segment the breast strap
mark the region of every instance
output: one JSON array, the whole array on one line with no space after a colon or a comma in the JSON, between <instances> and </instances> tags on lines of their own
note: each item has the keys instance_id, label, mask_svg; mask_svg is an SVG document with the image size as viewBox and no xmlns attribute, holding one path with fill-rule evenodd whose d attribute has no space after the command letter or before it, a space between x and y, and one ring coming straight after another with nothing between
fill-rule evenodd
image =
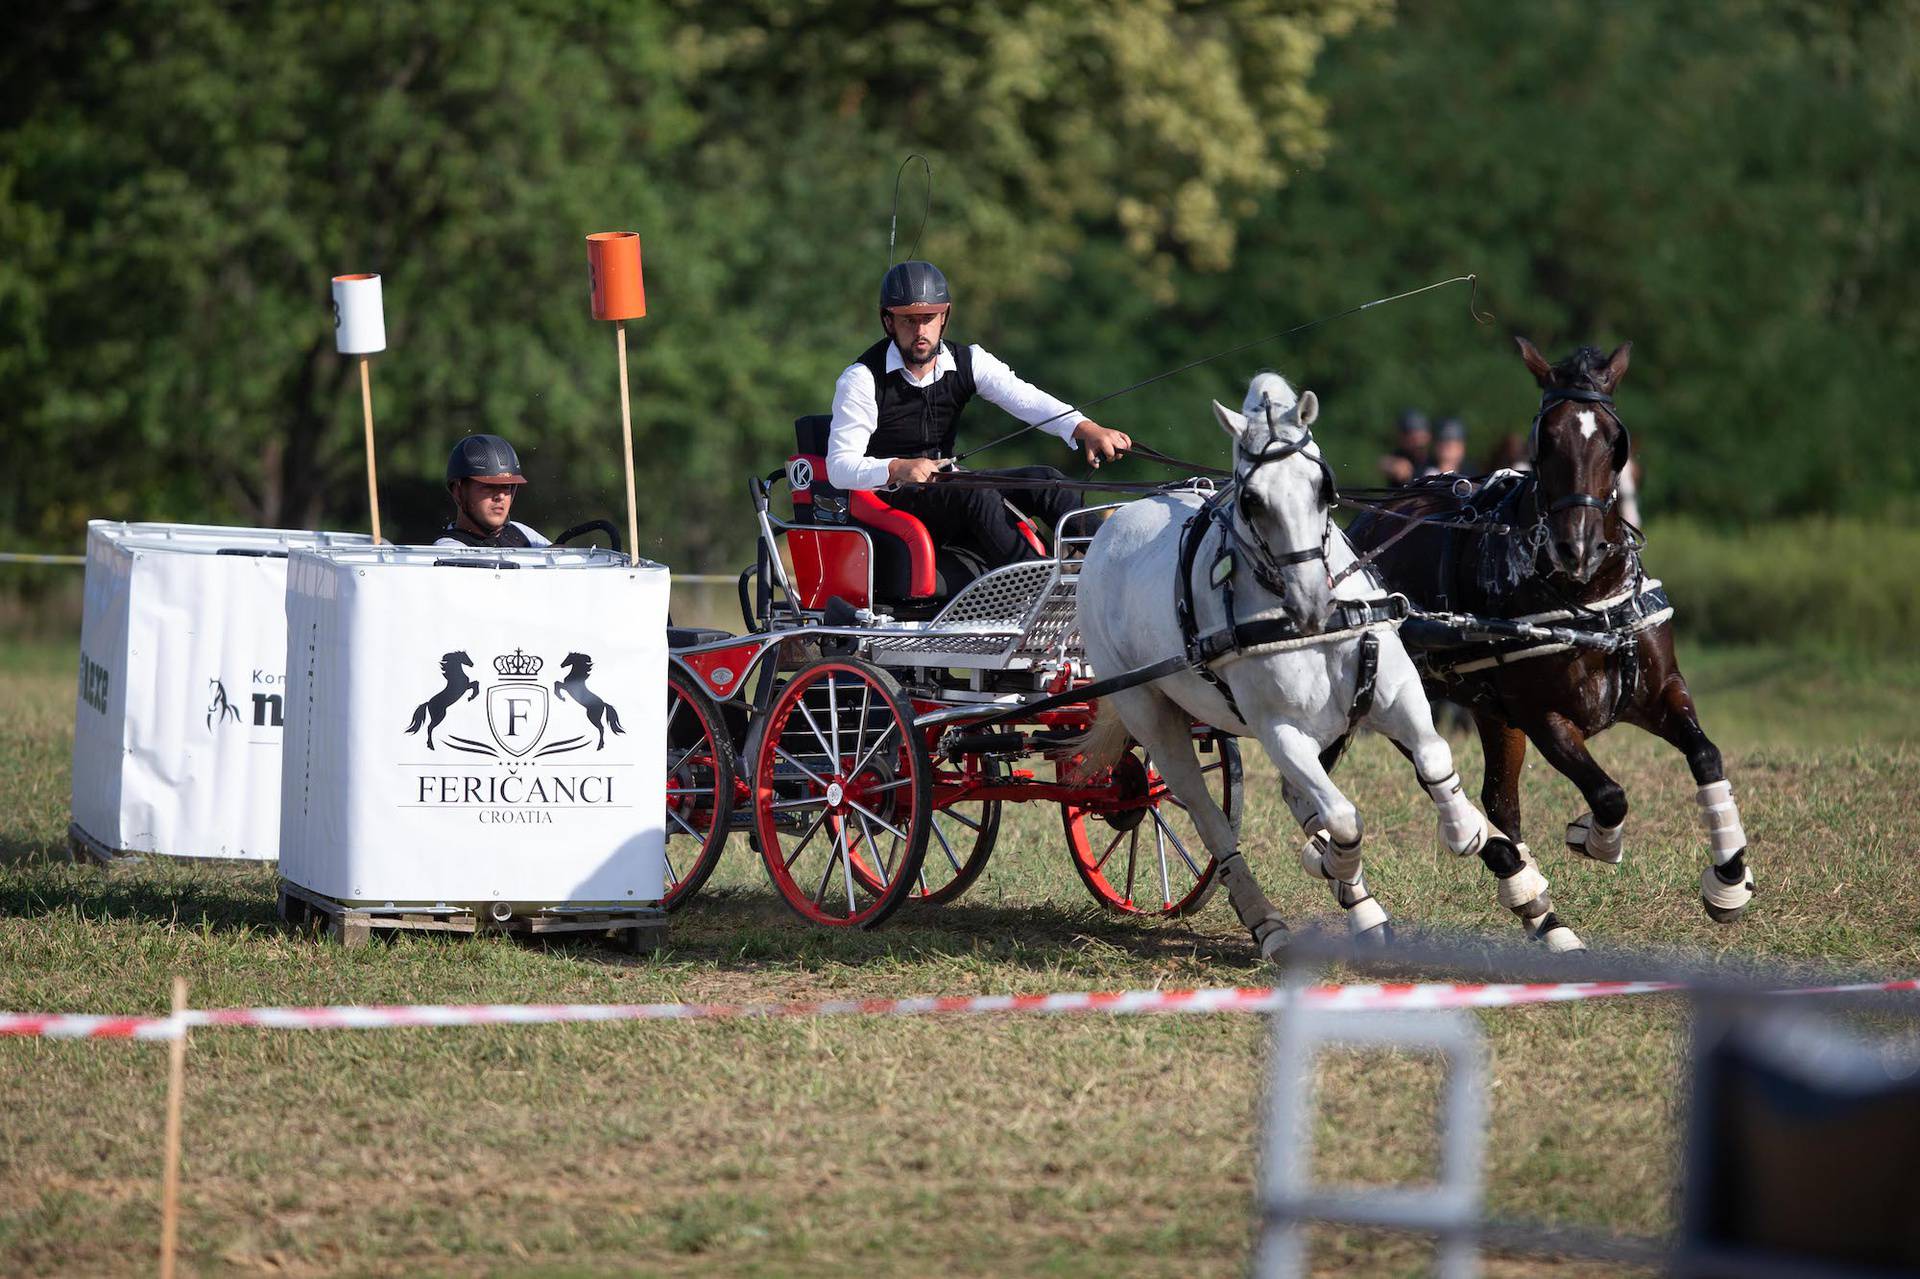
<instances>
[{"instance_id":1,"label":"breast strap","mask_svg":"<svg viewBox=\"0 0 1920 1279\"><path fill-rule=\"evenodd\" d=\"M1370 628L1400 623L1409 613L1408 601L1399 593L1365 599L1336 599L1326 628L1308 635L1284 615L1238 621L1235 609L1234 578L1238 568L1229 549L1223 548L1215 563L1226 625L1202 634L1198 628L1193 575L1208 530L1216 520L1220 494L1214 494L1183 524L1176 582L1176 610L1185 656L1194 671L1219 691L1235 718L1247 722L1225 680L1212 667L1224 659L1321 644L1351 632L1366 631L1361 650L1362 668L1348 730L1370 710L1379 644Z\"/></svg>"}]
</instances>

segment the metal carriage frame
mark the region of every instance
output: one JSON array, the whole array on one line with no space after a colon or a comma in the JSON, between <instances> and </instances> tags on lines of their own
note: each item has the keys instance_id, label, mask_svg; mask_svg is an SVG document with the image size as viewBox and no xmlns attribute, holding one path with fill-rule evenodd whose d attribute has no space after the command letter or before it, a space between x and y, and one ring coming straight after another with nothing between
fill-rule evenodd
<instances>
[{"instance_id":1,"label":"metal carriage frame","mask_svg":"<svg viewBox=\"0 0 1920 1279\"><path fill-rule=\"evenodd\" d=\"M870 535L856 524L827 529L778 519L770 510L771 486L787 472L750 481L759 535L756 561L738 579L745 633L670 629L668 716L668 908L690 901L712 873L730 833L745 832L787 905L815 924L872 928L906 903L940 903L959 897L980 875L997 842L1005 803L1057 804L1072 866L1095 900L1117 913L1174 916L1200 909L1215 888L1217 868L1186 813L1145 757L1130 752L1109 768L1078 777L1070 740L1090 727L1098 705L1072 693L1091 682L1074 613L1080 560L1111 504L1069 514L1049 556L989 570L954 593L924 620L907 620L831 597L824 586L863 570L871 604L873 552ZM1237 824L1243 785L1234 740L1198 724L1194 733L1214 795ZM970 732L967 722L992 715L992 729ZM827 547L834 541L856 553L838 558Z\"/></svg>"}]
</instances>

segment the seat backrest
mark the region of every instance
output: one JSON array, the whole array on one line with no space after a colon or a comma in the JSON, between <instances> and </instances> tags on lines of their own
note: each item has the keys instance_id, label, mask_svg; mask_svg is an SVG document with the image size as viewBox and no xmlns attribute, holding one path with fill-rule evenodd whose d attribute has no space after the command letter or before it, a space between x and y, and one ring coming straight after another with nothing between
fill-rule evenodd
<instances>
[{"instance_id":1,"label":"seat backrest","mask_svg":"<svg viewBox=\"0 0 1920 1279\"><path fill-rule=\"evenodd\" d=\"M831 415L816 415L799 416L794 423L798 453L822 457L826 455L831 422Z\"/></svg>"},{"instance_id":2,"label":"seat backrest","mask_svg":"<svg viewBox=\"0 0 1920 1279\"><path fill-rule=\"evenodd\" d=\"M796 523L820 525L858 524L870 534L875 554L874 574L875 592L882 600L927 599L938 591L934 544L924 524L912 515L894 509L873 492L838 490L827 481L826 458L831 416L815 414L795 419L796 453L788 459L787 474Z\"/></svg>"}]
</instances>

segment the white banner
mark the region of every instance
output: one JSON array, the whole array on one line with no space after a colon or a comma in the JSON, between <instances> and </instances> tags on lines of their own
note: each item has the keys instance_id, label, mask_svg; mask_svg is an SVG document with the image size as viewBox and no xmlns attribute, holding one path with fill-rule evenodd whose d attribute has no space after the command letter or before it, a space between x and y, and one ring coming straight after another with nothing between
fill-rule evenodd
<instances>
[{"instance_id":1,"label":"white banner","mask_svg":"<svg viewBox=\"0 0 1920 1279\"><path fill-rule=\"evenodd\" d=\"M287 579L288 702L280 872L291 883L349 904L544 907L651 904L664 895L665 743L667 569L601 551L550 548L524 551L379 547L294 553Z\"/></svg>"},{"instance_id":2,"label":"white banner","mask_svg":"<svg viewBox=\"0 0 1920 1279\"><path fill-rule=\"evenodd\" d=\"M72 818L83 834L108 851L172 856L272 860L278 851L280 760L284 713L284 600L287 550L295 546L368 544L366 535L92 521L89 530L72 776Z\"/></svg>"}]
</instances>

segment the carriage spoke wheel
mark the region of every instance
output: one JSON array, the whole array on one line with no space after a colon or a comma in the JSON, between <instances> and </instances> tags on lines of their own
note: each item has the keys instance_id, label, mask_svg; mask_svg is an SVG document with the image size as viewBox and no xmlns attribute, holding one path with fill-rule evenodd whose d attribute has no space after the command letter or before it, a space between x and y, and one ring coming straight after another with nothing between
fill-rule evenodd
<instances>
[{"instance_id":1,"label":"carriage spoke wheel","mask_svg":"<svg viewBox=\"0 0 1920 1279\"><path fill-rule=\"evenodd\" d=\"M953 901L965 893L983 872L996 843L1001 817L1001 800L964 800L932 809L929 819L929 830L925 856L908 898L915 903L935 905ZM995 761L986 761L985 776L996 780L1005 773L1004 766Z\"/></svg>"},{"instance_id":2,"label":"carriage spoke wheel","mask_svg":"<svg viewBox=\"0 0 1920 1279\"><path fill-rule=\"evenodd\" d=\"M1209 853L1191 815L1137 748L1120 758L1113 770L1114 784L1126 805L1109 813L1062 804L1063 821L1074 868L1087 888L1103 906L1118 913L1172 917L1193 913L1206 903L1217 883L1217 862ZM1238 830L1243 797L1241 760L1234 740L1216 735L1212 750L1198 756L1208 791Z\"/></svg>"},{"instance_id":3,"label":"carriage spoke wheel","mask_svg":"<svg viewBox=\"0 0 1920 1279\"><path fill-rule=\"evenodd\" d=\"M772 883L791 908L809 921L830 926L872 927L880 923L914 891L927 850L931 804L931 766L912 729L912 710L891 676L858 660L831 658L804 667L783 686L765 715L752 755L754 827Z\"/></svg>"},{"instance_id":4,"label":"carriage spoke wheel","mask_svg":"<svg viewBox=\"0 0 1920 1279\"><path fill-rule=\"evenodd\" d=\"M661 905L674 911L700 890L716 867L726 842L735 783L732 749L717 705L677 662L668 662L665 732L666 751L665 892Z\"/></svg>"}]
</instances>

